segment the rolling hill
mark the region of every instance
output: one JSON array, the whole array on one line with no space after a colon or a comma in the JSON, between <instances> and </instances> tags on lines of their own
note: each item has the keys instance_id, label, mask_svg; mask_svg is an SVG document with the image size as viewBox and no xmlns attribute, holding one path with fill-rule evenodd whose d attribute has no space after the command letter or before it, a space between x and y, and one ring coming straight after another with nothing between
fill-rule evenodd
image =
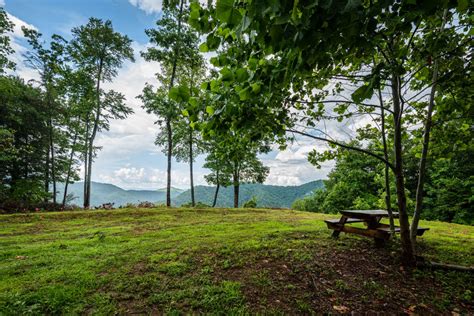
<instances>
[{"instance_id":1,"label":"rolling hill","mask_svg":"<svg viewBox=\"0 0 474 316\"><path fill-rule=\"evenodd\" d=\"M142 201L159 202L163 202L166 197L166 189L150 190L126 190L112 184L92 182L91 193L91 206L97 206L106 203L113 202L116 206L125 205L128 203L138 203ZM73 204L82 205L83 201L83 182L78 182L69 185L68 192L73 194L75 198L71 203ZM178 197L177 196L184 191L177 188L172 188L171 193L172 198ZM63 190L63 186L59 186L58 190L59 192L58 197L62 198Z\"/></svg>"},{"instance_id":2,"label":"rolling hill","mask_svg":"<svg viewBox=\"0 0 474 316\"><path fill-rule=\"evenodd\" d=\"M240 191L239 206L255 196L259 207L289 208L295 200L309 194L316 189L323 187L323 180L317 180L298 186L281 186L258 184L244 184L240 186ZM126 190L112 184L92 182L92 187L91 206L97 206L105 203L114 202L116 207L130 203L138 203L142 201L148 201L156 203L161 203L165 201L166 193L166 189L150 190ZM196 201L211 205L214 197L215 187L211 186L196 186L195 191ZM220 188L217 204L220 207L233 207L233 187ZM172 188L172 202L176 207L190 202L190 190L183 191L177 188ZM69 186L68 193L72 193L75 198L71 203L73 204L82 205L83 182L77 182ZM58 191L58 197L62 198L63 190L63 186L59 186Z\"/></svg>"},{"instance_id":3,"label":"rolling hill","mask_svg":"<svg viewBox=\"0 0 474 316\"><path fill-rule=\"evenodd\" d=\"M244 184L240 186L239 205L241 205L255 196L257 201L257 207L289 208L296 199L301 198L315 190L324 187L323 180L317 180L298 186L281 186L258 184ZM208 205L212 204L215 191L215 187L207 186L195 186L195 192L196 202L201 202ZM233 207L233 186L220 189L217 202L217 206L222 207ZM190 202L190 190L187 190L176 197L172 202L174 205L179 206Z\"/></svg>"}]
</instances>

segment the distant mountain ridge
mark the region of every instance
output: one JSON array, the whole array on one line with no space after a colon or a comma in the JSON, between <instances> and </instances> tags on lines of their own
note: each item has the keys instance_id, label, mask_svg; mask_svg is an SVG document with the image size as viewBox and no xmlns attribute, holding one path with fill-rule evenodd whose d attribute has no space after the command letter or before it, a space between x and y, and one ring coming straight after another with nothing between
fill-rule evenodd
<instances>
[{"instance_id":1,"label":"distant mountain ridge","mask_svg":"<svg viewBox=\"0 0 474 316\"><path fill-rule=\"evenodd\" d=\"M124 205L128 203L132 203L136 204L143 201L158 202L163 202L166 198L166 189L150 190L125 190L115 185L106 183L92 182L91 187L91 206L98 206L104 203L115 203L115 206ZM68 188L68 194L70 193L74 195L75 199L69 203L80 205L80 207L83 203L83 182L75 182L77 183L70 184ZM171 197L174 198L181 194L184 190L172 187L171 192ZM64 190L64 185L59 185L58 192L59 190L58 197L62 197Z\"/></svg>"},{"instance_id":2,"label":"distant mountain ridge","mask_svg":"<svg viewBox=\"0 0 474 316\"><path fill-rule=\"evenodd\" d=\"M316 190L324 187L323 180L317 180L298 186L282 186L259 184L244 184L240 185L239 205L241 205L255 196L257 201L257 207L289 208L294 201L307 195ZM136 204L140 202L147 201L157 203L163 203L166 198L166 189L150 190L126 190L112 184L104 183L92 182L91 191L91 206L97 206L107 202L115 203L116 207L130 203ZM212 204L215 191L215 187L211 186L195 186L195 192L196 202L201 202L208 205ZM172 188L171 192L172 202L173 206L178 206L191 202L190 190L184 190L176 188ZM220 188L217 202L217 206L222 207L233 207L233 186L225 188ZM74 195L75 199L70 203L79 205L83 205L83 182L77 182L69 185L68 192ZM58 185L58 197L62 198L63 190L63 185Z\"/></svg>"},{"instance_id":3,"label":"distant mountain ridge","mask_svg":"<svg viewBox=\"0 0 474 316\"><path fill-rule=\"evenodd\" d=\"M290 208L292 203L297 199L303 198L305 196L312 193L314 190L324 188L323 180L317 180L297 186L282 186L259 184L244 184L240 185L239 200L239 207L255 196L258 208L259 207ZM211 205L214 197L215 187L207 186L195 186L195 192L196 202L201 202L208 205ZM216 206L221 207L233 207L233 185L226 188L220 188ZM190 190L186 190L171 201L173 205L179 206L190 202Z\"/></svg>"}]
</instances>

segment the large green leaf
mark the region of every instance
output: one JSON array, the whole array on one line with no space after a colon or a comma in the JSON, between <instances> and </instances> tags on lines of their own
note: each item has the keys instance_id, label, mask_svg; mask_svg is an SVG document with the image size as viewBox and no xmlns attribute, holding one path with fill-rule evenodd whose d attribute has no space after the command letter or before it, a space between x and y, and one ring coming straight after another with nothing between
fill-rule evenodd
<instances>
[{"instance_id":1,"label":"large green leaf","mask_svg":"<svg viewBox=\"0 0 474 316\"><path fill-rule=\"evenodd\" d=\"M216 4L216 17L221 21L229 24L236 25L241 21L242 17L241 13L234 6L234 0L218 0Z\"/></svg>"}]
</instances>

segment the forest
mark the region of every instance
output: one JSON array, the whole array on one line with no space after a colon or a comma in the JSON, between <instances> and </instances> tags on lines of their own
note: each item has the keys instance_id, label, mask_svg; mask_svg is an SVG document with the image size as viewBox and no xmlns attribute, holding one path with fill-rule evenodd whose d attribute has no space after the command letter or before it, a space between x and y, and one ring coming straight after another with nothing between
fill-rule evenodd
<instances>
[{"instance_id":1,"label":"forest","mask_svg":"<svg viewBox=\"0 0 474 316\"><path fill-rule=\"evenodd\" d=\"M233 216L235 228L221 228L234 238L262 238L254 242L255 250L270 254L268 249L291 239L291 247L298 247L297 234L314 236L319 244L309 244L301 237L301 247L339 247L341 259L346 248L369 249L381 266L400 265L401 269L418 267L431 260L435 266L471 271L474 215L474 80L472 60L474 8L469 0L292 1L221 0L205 2L182 0L169 0L162 3L161 14L153 27L143 30L148 40L145 50L135 51L131 37L116 30L112 20L90 17L86 23L72 27L69 38L56 34L46 39L39 30L21 27L28 46L22 61L40 79L26 80L17 74L11 35L15 25L5 10L0 7L0 214L7 230L1 236L22 230L22 217L44 213L50 224L62 218L73 226L80 215L89 226L104 213L108 221L120 217L126 224L137 219L149 231L154 220L173 230L169 215L192 225L199 222L199 209L212 224L205 229L219 227L218 217ZM166 191L162 205L155 205L157 214L145 209L141 220L136 205L129 204L130 214L123 210L99 211L91 201L94 164L102 149L97 143L98 136L110 129L111 121L133 117L134 112L123 92L109 88L126 62L132 62L139 56L156 67L155 83L147 83L136 97L156 125L155 144L166 157ZM159 297L146 304L133 297L129 310L120 297L96 303L105 309L90 311L108 314L108 306L120 313L223 312L240 313L262 311L263 301L244 304L234 278L220 288L199 288L200 304L186 299L184 305L176 304L180 293ZM255 184L265 184L271 169L260 158L273 151L282 151L302 140L315 146L306 157L315 170L330 162L334 166L325 179L310 192L297 193L297 188L269 187L265 196ZM317 225L342 210L386 210L391 242L387 246L394 260L387 264L380 252L348 234L343 238L349 246L319 237L330 232ZM370 307L344 302L357 289L336 279L326 293L314 279L311 286L333 297L333 290L344 294L329 306L305 300L303 292L295 300L301 304L295 307L289 303L274 313L337 313L381 311L377 304ZM161 262L157 272L165 283L176 276L182 283L194 264L216 260L204 255L193 258L182 245L172 257L149 259L152 265ZM49 301L41 301L35 311L36 297L20 294L23 303L16 307L12 289L8 295L0 296L0 312L43 313L85 313L73 298L64 298L73 309L65 310ZM454 277L441 276L443 299L455 303L454 313L473 313L472 289L462 271ZM189 201L172 193L173 161L188 163ZM97 242L112 240L114 231L133 244L142 237L111 222L97 231L87 230ZM443 314L454 309L449 303L433 306L422 297L404 307L408 314ZM205 180L212 188L194 190L195 161L204 156ZM275 206L280 196L294 200L290 210L257 210ZM82 205L76 205L70 187L81 180ZM220 249L220 254L230 266L243 267L241 260ZM312 271L299 255L292 274ZM267 227L262 213L273 221L281 221L281 230ZM262 241L264 229L270 234L288 233L272 241ZM137 258L154 249L150 243L137 250ZM246 220L255 219L255 231L246 231ZM442 237L447 232L454 235L452 248ZM222 208L219 198L233 201L233 207ZM419 238L419 228L428 225L427 237ZM178 236L197 236L199 232L177 231ZM58 249L77 247L62 239ZM282 302L283 285L273 286ZM110 253L119 253L116 243L108 245ZM444 260L443 249L447 258L461 254L458 261ZM402 307L390 305L388 311L400 313ZM81 302L89 307L98 296ZM215 267L205 273L226 273ZM190 249L200 244L197 239L189 242ZM2 256L7 259L15 250L7 250ZM188 261L176 264L182 254ZM116 293L126 285L117 283ZM299 223L291 227L291 216ZM461 279L459 287L449 283ZM245 251L232 244L229 249ZM251 243L242 247L251 252ZM242 219L242 235L237 234ZM166 242L172 235L160 236ZM136 261L133 270L142 269ZM383 291L375 286L369 292ZM25 217L25 221L44 219Z\"/></svg>"}]
</instances>

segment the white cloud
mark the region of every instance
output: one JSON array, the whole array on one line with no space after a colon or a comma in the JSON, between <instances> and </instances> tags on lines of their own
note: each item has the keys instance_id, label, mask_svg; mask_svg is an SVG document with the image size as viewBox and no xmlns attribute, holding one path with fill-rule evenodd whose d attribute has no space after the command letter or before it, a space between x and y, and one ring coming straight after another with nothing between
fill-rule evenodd
<instances>
[{"instance_id":1,"label":"white cloud","mask_svg":"<svg viewBox=\"0 0 474 316\"><path fill-rule=\"evenodd\" d=\"M0 6L3 6L1 7L5 6L5 4L4 0L0 0Z\"/></svg>"},{"instance_id":2,"label":"white cloud","mask_svg":"<svg viewBox=\"0 0 474 316\"><path fill-rule=\"evenodd\" d=\"M108 183L112 183L126 189L155 189L162 188L166 186L167 175L166 170L155 168L149 168L123 167L113 171L112 175L104 174L99 175L99 180ZM187 170L178 169L176 170L172 170L172 186L186 189L189 187L190 183L189 175ZM200 172L194 172L194 181L195 185L205 184L204 177L204 173Z\"/></svg>"},{"instance_id":3,"label":"white cloud","mask_svg":"<svg viewBox=\"0 0 474 316\"><path fill-rule=\"evenodd\" d=\"M129 0L129 3L134 6L135 6L144 11L148 14L157 13L161 11L162 5L162 1L160 0Z\"/></svg>"}]
</instances>

